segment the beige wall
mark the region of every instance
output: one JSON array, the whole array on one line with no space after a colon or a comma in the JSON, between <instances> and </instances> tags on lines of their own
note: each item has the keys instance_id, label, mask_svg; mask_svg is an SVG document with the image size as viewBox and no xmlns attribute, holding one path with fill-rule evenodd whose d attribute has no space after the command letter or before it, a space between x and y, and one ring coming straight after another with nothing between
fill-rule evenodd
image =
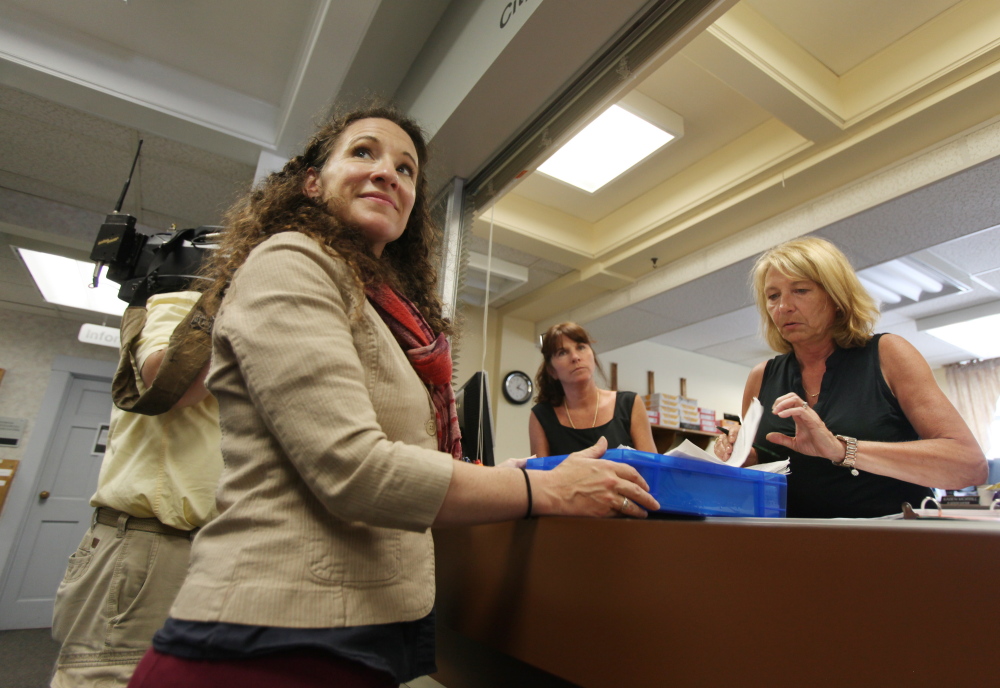
<instances>
[{"instance_id":1,"label":"beige wall","mask_svg":"<svg viewBox=\"0 0 1000 688\"><path fill-rule=\"evenodd\" d=\"M502 335L498 370L495 376L496 398L497 434L496 453L498 458L525 457L530 456L530 445L528 435L528 424L533 401L522 405L516 405L509 402L503 397L500 389L504 377L513 370L519 370L526 373L533 379L541 358L540 350L535 344L535 326L533 322L505 316L502 322Z\"/></svg>"},{"instance_id":2,"label":"beige wall","mask_svg":"<svg viewBox=\"0 0 1000 688\"><path fill-rule=\"evenodd\" d=\"M514 405L505 400L500 390L504 376L512 370L520 370L533 376L540 360L539 350L534 346L534 323L514 318L501 318L493 308L489 310L485 365L483 361L483 309L464 305L461 312L460 332L457 337L454 381L457 388L481 367L488 371L491 392L490 403L494 419L495 457L498 463L508 458L529 456L527 427L531 404Z\"/></svg>"},{"instance_id":3,"label":"beige wall","mask_svg":"<svg viewBox=\"0 0 1000 688\"><path fill-rule=\"evenodd\" d=\"M456 388L465 383L475 371L479 370L482 364L483 346L483 309L463 304L460 309L456 335L453 338L453 353L454 365L453 380ZM490 329L487 336L487 340L491 341L495 338L496 314L492 311L489 319ZM485 365L489 366L489 359Z\"/></svg>"},{"instance_id":4,"label":"beige wall","mask_svg":"<svg viewBox=\"0 0 1000 688\"><path fill-rule=\"evenodd\" d=\"M618 389L647 394L647 371L654 371L655 391L663 393L680 394L680 378L687 378L687 396L698 401L699 406L715 410L720 419L723 413L741 414L742 393L751 368L745 366L650 342L640 342L603 353L599 357L606 372L610 375L610 363L618 363Z\"/></svg>"}]
</instances>

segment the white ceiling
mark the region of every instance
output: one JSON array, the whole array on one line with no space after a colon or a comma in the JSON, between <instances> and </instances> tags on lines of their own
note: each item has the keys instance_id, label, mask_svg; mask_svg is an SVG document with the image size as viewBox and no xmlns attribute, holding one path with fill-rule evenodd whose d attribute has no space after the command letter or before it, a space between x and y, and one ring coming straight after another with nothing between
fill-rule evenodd
<instances>
[{"instance_id":1,"label":"white ceiling","mask_svg":"<svg viewBox=\"0 0 1000 688\"><path fill-rule=\"evenodd\" d=\"M745 286L749 265L760 250L782 239L816 231L841 245L859 268L924 249L968 277L971 292L892 311L881 326L907 336L937 366L969 356L916 331L915 318L1000 298L1000 243L991 229L1000 224L1000 146L1000 5L993 0L742 0L718 0L718 20L706 31L680 37L621 86L621 95L634 90L684 118L684 136L592 196L531 173L476 222L470 249L484 254L492 216L495 257L528 267L529 281L494 304L502 316L530 320L539 328L564 317L583 321L608 349L646 339L750 365L769 355L758 337ZM407 0L189 0L181 4L134 0L0 0L0 243L41 247L85 258L97 229L119 194L139 138L144 149L124 210L136 215L144 231L217 223L223 210L252 179L258 164L292 153L334 98L351 100L366 92L400 94L421 59L445 60L446 37L489 1ZM541 0L512 45L449 118L433 123L439 176L472 174L606 41L645 0L596 0L582 16L568 0ZM0 246L0 306L81 319L84 315L45 304L10 248Z\"/></svg>"},{"instance_id":2,"label":"white ceiling","mask_svg":"<svg viewBox=\"0 0 1000 688\"><path fill-rule=\"evenodd\" d=\"M968 359L971 355L916 330L915 318L1000 299L996 285L1000 255L983 247L999 245L1000 210L992 192L1000 183L1000 171L986 163L1000 153L1000 68L1000 3L936 0L901 3L851 1L743 0L712 26L643 75L631 88L684 118L684 135L592 195L539 174L530 174L477 223L476 235L485 237L491 212L496 240L571 269L547 272L549 285L530 284L496 302L501 314L536 321L538 330L565 318L585 323L605 350L645 339L748 365L770 356L750 305L746 275L759 251L779 241L812 232L832 238L860 268L925 249L942 260L970 286L970 292L894 310L878 327L908 336L935 366Z\"/></svg>"},{"instance_id":3,"label":"white ceiling","mask_svg":"<svg viewBox=\"0 0 1000 688\"><path fill-rule=\"evenodd\" d=\"M798 0L744 0L744 3L838 76L842 76L876 54L942 14L947 9L959 4L961 0L908 0L904 3L864 0L840 0L834 3L827 2L811 3Z\"/></svg>"},{"instance_id":4,"label":"white ceiling","mask_svg":"<svg viewBox=\"0 0 1000 688\"><path fill-rule=\"evenodd\" d=\"M214 0L210 3L183 3L181 12L176 3L113 0L65 2L58 0L11 0L3 4L27 14L26 23L35 24L36 17L45 23L45 34L66 36L83 50L89 46L98 51L103 46L115 46L122 59L136 59L184 74L190 79L200 79L272 105L281 104L296 65L296 58L302 48L303 28L311 22L319 6L314 0L278 3L237 0ZM226 59L206 59L206 47L218 54L227 55ZM239 69L238 65L253 65L253 69ZM268 55L269 59L259 60L261 54Z\"/></svg>"}]
</instances>

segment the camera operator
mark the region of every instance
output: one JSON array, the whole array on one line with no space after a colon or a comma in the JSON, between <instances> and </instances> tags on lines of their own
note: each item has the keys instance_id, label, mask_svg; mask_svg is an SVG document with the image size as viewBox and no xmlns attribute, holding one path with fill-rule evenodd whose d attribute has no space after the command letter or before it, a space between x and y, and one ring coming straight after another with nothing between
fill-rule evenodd
<instances>
[{"instance_id":1,"label":"camera operator","mask_svg":"<svg viewBox=\"0 0 1000 688\"><path fill-rule=\"evenodd\" d=\"M116 407L112 411L109 440L92 506L97 507L92 524L70 561L56 598L52 634L62 644L51 687L125 685L162 624L186 574L191 541L196 531L216 515L215 492L222 466L217 402L204 387L208 354L192 353L192 347L175 346L179 338L202 294L190 290L153 295L143 308L129 308L123 321L122 357L114 387ZM178 366L193 374L194 382L163 404L163 413L121 403L122 377L138 396L152 390L158 371L166 383ZM124 412L118 404L134 410Z\"/></svg>"}]
</instances>

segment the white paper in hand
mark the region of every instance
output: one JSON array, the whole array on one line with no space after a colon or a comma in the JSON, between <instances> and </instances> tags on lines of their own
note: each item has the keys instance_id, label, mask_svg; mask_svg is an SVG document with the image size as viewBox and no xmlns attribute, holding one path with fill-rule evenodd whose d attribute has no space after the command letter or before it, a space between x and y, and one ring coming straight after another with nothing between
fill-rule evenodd
<instances>
[{"instance_id":1,"label":"white paper in hand","mask_svg":"<svg viewBox=\"0 0 1000 688\"><path fill-rule=\"evenodd\" d=\"M752 449L752 444L762 417L762 405L756 397L751 402L746 415L742 420L742 425L729 461L722 461L713 454L701 449L686 439L677 447L667 452L665 455L682 458L695 459L732 467L743 467ZM787 475L789 462L785 460L751 466L748 469Z\"/></svg>"},{"instance_id":2,"label":"white paper in hand","mask_svg":"<svg viewBox=\"0 0 1000 688\"><path fill-rule=\"evenodd\" d=\"M665 453L666 455L679 458L684 458L700 460L720 464L726 465L725 463L712 454L698 447L689 440L685 439L680 445Z\"/></svg>"},{"instance_id":3,"label":"white paper in hand","mask_svg":"<svg viewBox=\"0 0 1000 688\"><path fill-rule=\"evenodd\" d=\"M732 454L727 464L733 466L742 467L749 455L752 448L752 444L762 417L762 403L755 397L750 404L745 416L742 420L740 430L733 448Z\"/></svg>"}]
</instances>

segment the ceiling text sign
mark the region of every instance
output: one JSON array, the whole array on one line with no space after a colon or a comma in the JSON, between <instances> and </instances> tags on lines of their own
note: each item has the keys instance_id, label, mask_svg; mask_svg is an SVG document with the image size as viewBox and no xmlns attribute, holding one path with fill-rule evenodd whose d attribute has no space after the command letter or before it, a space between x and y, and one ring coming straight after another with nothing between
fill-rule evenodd
<instances>
[{"instance_id":1,"label":"ceiling text sign","mask_svg":"<svg viewBox=\"0 0 1000 688\"><path fill-rule=\"evenodd\" d=\"M93 324L83 324L78 335L78 340L84 343L86 343L115 348L120 348L120 333L119 329Z\"/></svg>"},{"instance_id":2,"label":"ceiling text sign","mask_svg":"<svg viewBox=\"0 0 1000 688\"><path fill-rule=\"evenodd\" d=\"M500 18L500 28L504 29L515 15L519 6L526 4L534 0L511 0L503 6Z\"/></svg>"}]
</instances>

